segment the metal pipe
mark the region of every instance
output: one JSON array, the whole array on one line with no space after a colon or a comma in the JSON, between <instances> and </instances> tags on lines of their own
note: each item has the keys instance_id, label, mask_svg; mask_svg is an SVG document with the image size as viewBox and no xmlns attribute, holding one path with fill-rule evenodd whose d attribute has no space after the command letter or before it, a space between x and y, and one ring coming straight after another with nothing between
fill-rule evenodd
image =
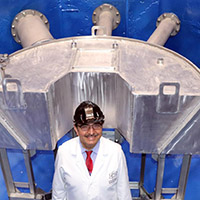
<instances>
[{"instance_id":1,"label":"metal pipe","mask_svg":"<svg viewBox=\"0 0 200 200\"><path fill-rule=\"evenodd\" d=\"M112 30L116 29L118 26L120 22L120 14L118 10L113 6L109 4L102 4L102 5L96 8L93 13L92 19L95 26L101 27L105 27L105 32L102 28L98 28L96 34L97 35L102 35L111 36L112 34Z\"/></svg>"},{"instance_id":2,"label":"metal pipe","mask_svg":"<svg viewBox=\"0 0 200 200\"><path fill-rule=\"evenodd\" d=\"M164 13L157 19L157 23L156 24L157 28L156 29L147 41L147 42L164 46L164 45L170 36L174 36L179 32L180 28L180 21L178 17L175 14L171 13Z\"/></svg>"},{"instance_id":3,"label":"metal pipe","mask_svg":"<svg viewBox=\"0 0 200 200\"><path fill-rule=\"evenodd\" d=\"M49 26L47 18L41 13L35 10L24 10L16 15L12 23L11 29L12 35L16 42L22 44L23 48L38 44L39 43L53 39L53 38L49 31Z\"/></svg>"}]
</instances>

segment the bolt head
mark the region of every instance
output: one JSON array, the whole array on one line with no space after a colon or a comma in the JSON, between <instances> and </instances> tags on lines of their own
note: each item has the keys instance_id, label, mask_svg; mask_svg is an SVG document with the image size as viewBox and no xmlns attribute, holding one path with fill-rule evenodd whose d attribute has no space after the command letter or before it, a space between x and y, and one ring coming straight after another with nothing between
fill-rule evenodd
<instances>
[{"instance_id":1,"label":"bolt head","mask_svg":"<svg viewBox=\"0 0 200 200\"><path fill-rule=\"evenodd\" d=\"M158 17L157 22L160 22L162 20L159 18Z\"/></svg>"}]
</instances>

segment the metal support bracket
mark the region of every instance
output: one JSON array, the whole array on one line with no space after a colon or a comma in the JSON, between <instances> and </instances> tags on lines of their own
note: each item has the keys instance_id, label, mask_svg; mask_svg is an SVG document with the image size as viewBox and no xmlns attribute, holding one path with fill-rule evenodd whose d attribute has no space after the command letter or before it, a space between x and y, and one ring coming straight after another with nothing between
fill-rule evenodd
<instances>
[{"instance_id":1,"label":"metal support bracket","mask_svg":"<svg viewBox=\"0 0 200 200\"><path fill-rule=\"evenodd\" d=\"M9 199L10 200L42 200L44 195L45 195L45 192L39 188L36 188L35 183L32 166L31 159L31 151L29 150L25 150L23 151L25 164L28 177L28 183L22 182L14 182L13 179L9 162L7 154L6 149L0 149L0 163L2 170L6 186ZM18 188L27 188L31 191L28 193L24 193L19 191Z\"/></svg>"},{"instance_id":2,"label":"metal support bracket","mask_svg":"<svg viewBox=\"0 0 200 200\"><path fill-rule=\"evenodd\" d=\"M188 178L189 172L192 156L189 154L185 154L187 155L184 155L182 163L181 171L179 180L179 184L177 192L177 197L175 198L179 199L184 200L185 193L186 189L187 180Z\"/></svg>"},{"instance_id":3,"label":"metal support bracket","mask_svg":"<svg viewBox=\"0 0 200 200\"><path fill-rule=\"evenodd\" d=\"M164 172L165 160L165 155L159 155L158 158L157 176L156 181L155 196L155 200L160 200L161 198L162 189L163 179Z\"/></svg>"},{"instance_id":4,"label":"metal support bracket","mask_svg":"<svg viewBox=\"0 0 200 200\"><path fill-rule=\"evenodd\" d=\"M154 193L149 194L144 187L144 182L145 166L146 154L142 154L141 162L140 181L139 183L140 197L136 199L143 200L165 200L162 195L167 194L174 194L171 200L184 200L184 198L186 187L189 171L191 160L192 155L183 155L182 165L179 179L179 183L177 188L162 188L163 181L163 177L165 165L165 159L166 155L164 154L157 155L157 163L158 167L157 168L157 172L156 185Z\"/></svg>"}]
</instances>

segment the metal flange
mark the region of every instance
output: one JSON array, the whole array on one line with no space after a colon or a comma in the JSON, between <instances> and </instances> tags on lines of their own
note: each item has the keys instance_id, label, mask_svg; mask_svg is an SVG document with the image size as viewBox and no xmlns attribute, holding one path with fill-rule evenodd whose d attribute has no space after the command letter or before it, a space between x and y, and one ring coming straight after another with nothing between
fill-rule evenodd
<instances>
[{"instance_id":1,"label":"metal flange","mask_svg":"<svg viewBox=\"0 0 200 200\"><path fill-rule=\"evenodd\" d=\"M168 18L174 21L176 25L176 26L173 31L172 30L171 36L175 36L180 30L180 24L181 22L177 16L173 13L165 13L161 15L160 15L157 20L156 25L158 27L160 23L164 20Z\"/></svg>"},{"instance_id":2,"label":"metal flange","mask_svg":"<svg viewBox=\"0 0 200 200\"><path fill-rule=\"evenodd\" d=\"M111 12L113 16L114 19L113 22L112 26L113 24L112 30L116 29L120 23L121 18L120 15L119 11L114 6L110 4L102 4L101 6L97 7L94 11L92 16L92 20L94 25L98 25L99 17L102 12L107 11Z\"/></svg>"},{"instance_id":3,"label":"metal flange","mask_svg":"<svg viewBox=\"0 0 200 200\"><path fill-rule=\"evenodd\" d=\"M47 18L43 14L38 11L30 9L26 9L28 10L24 10L17 14L14 19L11 26L11 32L13 37L17 43L21 44L21 42L19 36L18 36L16 28L18 23L24 18L29 15L36 16L37 16L43 21L45 25L48 29L49 31L49 24Z\"/></svg>"}]
</instances>

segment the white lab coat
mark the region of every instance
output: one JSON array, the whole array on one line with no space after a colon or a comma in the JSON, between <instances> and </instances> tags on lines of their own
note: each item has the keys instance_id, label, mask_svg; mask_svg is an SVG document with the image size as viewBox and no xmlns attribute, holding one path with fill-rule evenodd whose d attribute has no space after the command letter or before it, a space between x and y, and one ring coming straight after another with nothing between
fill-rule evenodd
<instances>
[{"instance_id":1,"label":"white lab coat","mask_svg":"<svg viewBox=\"0 0 200 200\"><path fill-rule=\"evenodd\" d=\"M57 154L55 165L55 172L53 181L53 185L52 200L132 200L129 187L127 170L125 157L120 145L113 142L105 138L101 137L100 142L99 150L94 164L93 169L91 176L89 175L81 150L78 136L66 142L59 147Z\"/></svg>"}]
</instances>

